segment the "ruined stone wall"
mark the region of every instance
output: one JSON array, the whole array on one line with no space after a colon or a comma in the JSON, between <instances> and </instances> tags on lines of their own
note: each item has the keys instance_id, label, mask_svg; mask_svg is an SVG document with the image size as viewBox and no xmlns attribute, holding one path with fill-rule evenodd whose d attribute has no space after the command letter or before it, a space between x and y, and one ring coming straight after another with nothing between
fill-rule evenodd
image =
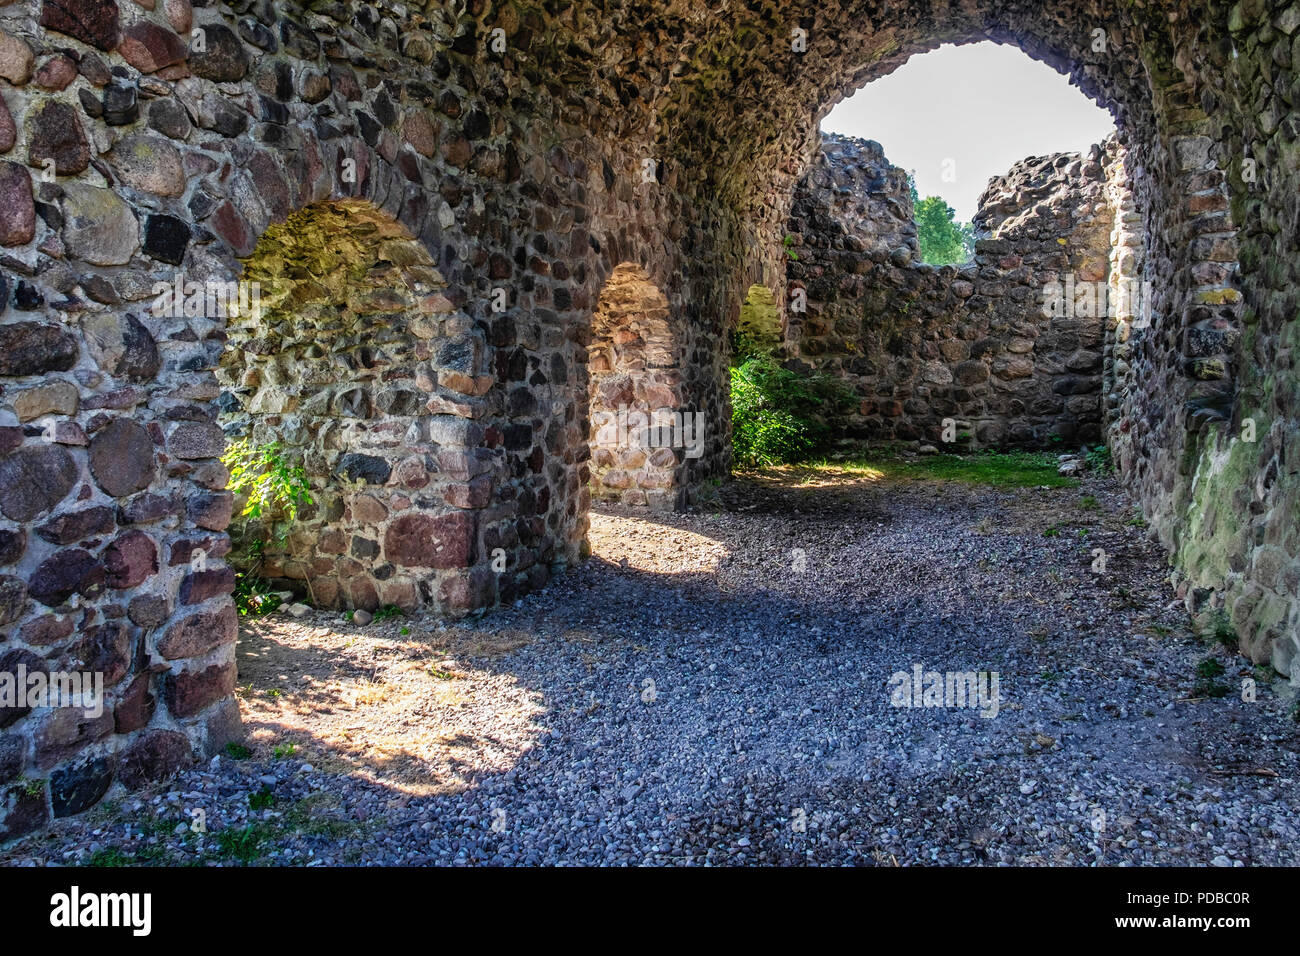
<instances>
[{"instance_id":1,"label":"ruined stone wall","mask_svg":"<svg viewBox=\"0 0 1300 956\"><path fill-rule=\"evenodd\" d=\"M795 258L786 265L792 287L806 289L807 312L791 311L786 343L790 356L807 366L839 377L858 395L857 407L837 427L845 436L876 440L943 440L944 420L955 422L958 437L976 446L1045 446L1051 441L1096 442L1101 434L1102 356L1114 210L1106 193L1106 166L1114 144L1085 156L1063 154L1027 159L989 184L974 220L979 238L972 263L937 268L921 262L905 172L889 164L877 143L830 135L813 167L796 192L790 223ZM1044 294L1050 283L1058 283L1061 302L1054 310Z\"/></svg>"},{"instance_id":2,"label":"ruined stone wall","mask_svg":"<svg viewBox=\"0 0 1300 956\"><path fill-rule=\"evenodd\" d=\"M1296 4L995 0L949 5L923 0L759 0L720 12L697 4L364 3L359 1L15 0L0 15L0 669L96 670L108 682L108 709L94 718L70 708L13 708L0 715L0 840L91 805L116 782L134 786L217 749L238 732L227 529L234 506L222 465L222 413L241 415L255 396L217 378L231 342L251 342L222 315L155 314L156 282L238 280L270 227L312 207L359 201L422 247L440 276L443 303L402 302L387 347L412 353L377 372L426 390L417 420L459 418L454 442L423 433L408 453L436 475L425 494L406 494L403 468L360 488L329 484L346 509L331 524L381 548L364 577L384 581L392 522L456 519L468 540L461 567L401 566L430 610L453 615L515 599L582 557L591 482L588 361L593 316L608 278L626 262L662 292L675 327L681 408L704 415L703 454L679 460L673 486L685 505L729 464L728 343L748 287L761 283L785 302L783 244L794 188L814 155L817 121L840 97L940 43L998 39L1058 67L1114 111L1127 149L1154 295L1151 327L1129 338L1129 387L1113 430L1131 485L1198 592L1226 586L1248 652L1292 671L1298 566L1295 339L1297 246ZM419 313L437 324L432 345L467 334L483 348L440 365L406 335ZM444 491L486 477L488 497L450 501ZM356 424L392 424L386 413L339 426L365 445L374 437ZM350 511L358 496L376 498L388 514ZM1242 417L1255 419L1261 438L1240 441ZM204 570L192 566L195 541L209 542ZM369 593L340 586L344 601Z\"/></svg>"}]
</instances>

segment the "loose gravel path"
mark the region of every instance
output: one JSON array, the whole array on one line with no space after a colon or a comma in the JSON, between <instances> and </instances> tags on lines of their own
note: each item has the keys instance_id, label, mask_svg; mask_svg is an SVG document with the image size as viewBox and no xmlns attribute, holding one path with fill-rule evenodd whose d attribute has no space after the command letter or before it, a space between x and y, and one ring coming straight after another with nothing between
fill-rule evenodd
<instances>
[{"instance_id":1,"label":"loose gravel path","mask_svg":"<svg viewBox=\"0 0 1300 956\"><path fill-rule=\"evenodd\" d=\"M1300 729L1287 715L1293 694L1242 660L1196 638L1168 582L1163 558L1110 481L1088 477L1078 489L1009 489L786 469L727 485L705 513L648 517L598 508L592 519L593 559L516 606L458 626L398 617L359 627L324 612L256 620L240 640L241 692L251 755L219 757L151 791L129 794L0 852L3 863L527 864L1289 864L1300 864ZM1001 701L993 718L969 707L892 707L890 677L920 664L924 671L997 672ZM1223 698L1196 689L1197 665L1209 657L1223 664ZM1244 679L1258 679L1258 701L1241 699ZM1106 551L1105 573L1093 571L1096 547ZM203 810L207 833L193 832L194 810Z\"/></svg>"}]
</instances>

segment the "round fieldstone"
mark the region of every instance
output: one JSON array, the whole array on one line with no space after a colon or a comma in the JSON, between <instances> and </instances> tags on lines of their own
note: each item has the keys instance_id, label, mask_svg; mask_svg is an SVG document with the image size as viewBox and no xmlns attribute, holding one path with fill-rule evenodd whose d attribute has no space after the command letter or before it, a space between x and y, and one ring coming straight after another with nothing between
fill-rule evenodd
<instances>
[{"instance_id":1,"label":"round fieldstone","mask_svg":"<svg viewBox=\"0 0 1300 956\"><path fill-rule=\"evenodd\" d=\"M142 735L119 755L118 778L127 789L136 789L150 783L165 779L195 762L189 739L181 732L170 730L153 730Z\"/></svg>"},{"instance_id":2,"label":"round fieldstone","mask_svg":"<svg viewBox=\"0 0 1300 956\"><path fill-rule=\"evenodd\" d=\"M218 82L236 82L244 78L249 68L249 58L243 44L232 30L222 24L207 24L198 28L198 36L192 35L188 59L189 70L196 76Z\"/></svg>"},{"instance_id":3,"label":"round fieldstone","mask_svg":"<svg viewBox=\"0 0 1300 956\"><path fill-rule=\"evenodd\" d=\"M56 770L50 777L51 808L55 819L80 813L97 803L112 785L114 777L114 763L112 757L99 757L73 766Z\"/></svg>"},{"instance_id":4,"label":"round fieldstone","mask_svg":"<svg viewBox=\"0 0 1300 956\"><path fill-rule=\"evenodd\" d=\"M128 418L116 418L93 437L90 444L90 469L97 483L110 496L119 497L131 494L148 486L155 476L155 460L153 443L146 429Z\"/></svg>"},{"instance_id":5,"label":"round fieldstone","mask_svg":"<svg viewBox=\"0 0 1300 956\"><path fill-rule=\"evenodd\" d=\"M74 594L91 596L102 591L106 575L102 564L92 555L81 549L71 548L56 552L39 566L28 581L29 593L39 601L49 607L56 607L64 603Z\"/></svg>"},{"instance_id":6,"label":"round fieldstone","mask_svg":"<svg viewBox=\"0 0 1300 956\"><path fill-rule=\"evenodd\" d=\"M129 206L111 190L99 188L80 183L68 183L63 187L65 195L63 208L64 226L63 237L70 257L100 266L123 265L129 262L138 245L138 223Z\"/></svg>"},{"instance_id":7,"label":"round fieldstone","mask_svg":"<svg viewBox=\"0 0 1300 956\"><path fill-rule=\"evenodd\" d=\"M46 372L70 370L76 363L79 353L76 339L65 329L58 326L31 322L21 322L0 326L0 376L19 376L38 375Z\"/></svg>"},{"instance_id":8,"label":"round fieldstone","mask_svg":"<svg viewBox=\"0 0 1300 956\"><path fill-rule=\"evenodd\" d=\"M42 0L40 24L49 29L65 34L104 51L112 50L117 44L119 35L119 11L117 0Z\"/></svg>"},{"instance_id":9,"label":"round fieldstone","mask_svg":"<svg viewBox=\"0 0 1300 956\"><path fill-rule=\"evenodd\" d=\"M148 133L138 133L125 138L116 145L108 155L108 160L126 186L163 197L179 197L185 192L187 181L183 168L179 151L166 138Z\"/></svg>"},{"instance_id":10,"label":"round fieldstone","mask_svg":"<svg viewBox=\"0 0 1300 956\"><path fill-rule=\"evenodd\" d=\"M172 139L185 140L193 128L185 108L176 100L171 98L161 98L150 104L148 112L148 125L156 131Z\"/></svg>"},{"instance_id":11,"label":"round fieldstone","mask_svg":"<svg viewBox=\"0 0 1300 956\"><path fill-rule=\"evenodd\" d=\"M102 556L107 576L105 581L110 588L119 589L135 587L157 572L159 565L156 545L150 536L141 531L133 530L121 535L106 547Z\"/></svg>"},{"instance_id":12,"label":"round fieldstone","mask_svg":"<svg viewBox=\"0 0 1300 956\"><path fill-rule=\"evenodd\" d=\"M68 495L77 479L78 469L71 455L60 445L43 444L21 448L0 459L0 513L15 521L26 522L52 509Z\"/></svg>"},{"instance_id":13,"label":"round fieldstone","mask_svg":"<svg viewBox=\"0 0 1300 956\"><path fill-rule=\"evenodd\" d=\"M34 55L30 47L21 39L0 30L0 76L15 86L21 86L31 78L34 66Z\"/></svg>"},{"instance_id":14,"label":"round fieldstone","mask_svg":"<svg viewBox=\"0 0 1300 956\"><path fill-rule=\"evenodd\" d=\"M0 163L0 245L9 246L25 245L34 238L36 216L30 175L23 167L11 162Z\"/></svg>"},{"instance_id":15,"label":"round fieldstone","mask_svg":"<svg viewBox=\"0 0 1300 956\"><path fill-rule=\"evenodd\" d=\"M21 579L10 575L0 575L0 626L11 624L21 616L27 605L27 587Z\"/></svg>"},{"instance_id":16,"label":"round fieldstone","mask_svg":"<svg viewBox=\"0 0 1300 956\"><path fill-rule=\"evenodd\" d=\"M118 52L134 67L142 73L149 74L185 60L187 53L184 42L173 32L143 19L124 29Z\"/></svg>"},{"instance_id":17,"label":"round fieldstone","mask_svg":"<svg viewBox=\"0 0 1300 956\"><path fill-rule=\"evenodd\" d=\"M26 124L29 139L28 160L30 166L44 167L46 160L53 160L55 172L60 176L74 175L84 171L90 165L91 151L77 110L69 104L54 100L47 100L36 111L27 117Z\"/></svg>"}]
</instances>

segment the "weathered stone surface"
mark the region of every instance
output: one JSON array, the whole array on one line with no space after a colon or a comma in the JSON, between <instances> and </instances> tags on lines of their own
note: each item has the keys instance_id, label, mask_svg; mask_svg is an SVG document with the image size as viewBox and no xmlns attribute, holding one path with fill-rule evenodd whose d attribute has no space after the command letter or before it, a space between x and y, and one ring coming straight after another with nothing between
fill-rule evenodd
<instances>
[{"instance_id":1,"label":"weathered stone surface","mask_svg":"<svg viewBox=\"0 0 1300 956\"><path fill-rule=\"evenodd\" d=\"M118 734L127 734L146 726L151 720L156 709L156 699L151 690L151 674L145 673L136 676L121 694L118 704L114 709L114 731Z\"/></svg>"},{"instance_id":2,"label":"weathered stone surface","mask_svg":"<svg viewBox=\"0 0 1300 956\"><path fill-rule=\"evenodd\" d=\"M45 89L57 92L67 88L76 78L78 74L76 63L68 57L61 54L49 58L37 71L35 77L36 84Z\"/></svg>"},{"instance_id":3,"label":"weathered stone surface","mask_svg":"<svg viewBox=\"0 0 1300 956\"><path fill-rule=\"evenodd\" d=\"M139 21L124 29L118 51L131 65L143 73L154 73L163 68L184 61L187 55L186 46L176 34L148 21Z\"/></svg>"},{"instance_id":4,"label":"weathered stone surface","mask_svg":"<svg viewBox=\"0 0 1300 956\"><path fill-rule=\"evenodd\" d=\"M44 789L29 789L25 783L0 791L0 810L3 810L3 818L0 822L0 841L12 840L39 830L48 825L50 819Z\"/></svg>"},{"instance_id":5,"label":"weathered stone surface","mask_svg":"<svg viewBox=\"0 0 1300 956\"><path fill-rule=\"evenodd\" d=\"M58 326L29 322L0 325L0 376L14 376L37 375L48 372L69 370L75 365L79 352L76 340L68 331Z\"/></svg>"},{"instance_id":6,"label":"weathered stone surface","mask_svg":"<svg viewBox=\"0 0 1300 956\"><path fill-rule=\"evenodd\" d=\"M27 536L23 529L6 529L0 528L0 566L12 564L18 561L26 550Z\"/></svg>"},{"instance_id":7,"label":"weathered stone surface","mask_svg":"<svg viewBox=\"0 0 1300 956\"><path fill-rule=\"evenodd\" d=\"M122 265L128 263L139 244L139 225L129 206L112 191L78 183L69 183L64 187L65 197L63 209L64 223L63 237L70 256L98 266Z\"/></svg>"},{"instance_id":8,"label":"weathered stone surface","mask_svg":"<svg viewBox=\"0 0 1300 956\"><path fill-rule=\"evenodd\" d=\"M65 817L82 812L99 801L113 783L115 761L109 757L99 757L92 760L54 771L50 778L51 807L55 818Z\"/></svg>"},{"instance_id":9,"label":"weathered stone surface","mask_svg":"<svg viewBox=\"0 0 1300 956\"><path fill-rule=\"evenodd\" d=\"M183 261L192 234L190 229L181 218L168 215L157 214L148 216L145 226L145 239L143 248L146 254L162 262L178 265Z\"/></svg>"},{"instance_id":10,"label":"weathered stone surface","mask_svg":"<svg viewBox=\"0 0 1300 956\"><path fill-rule=\"evenodd\" d=\"M147 133L138 133L127 137L117 143L108 155L110 164L126 186L163 197L178 197L184 194L187 184L187 178L183 169L179 150L165 138Z\"/></svg>"},{"instance_id":11,"label":"weathered stone surface","mask_svg":"<svg viewBox=\"0 0 1300 956\"><path fill-rule=\"evenodd\" d=\"M233 643L236 637L238 616L232 603L215 612L200 612L182 618L170 627L167 633L158 643L158 653L168 660L199 656L225 644Z\"/></svg>"},{"instance_id":12,"label":"weathered stone surface","mask_svg":"<svg viewBox=\"0 0 1300 956\"><path fill-rule=\"evenodd\" d=\"M229 525L233 515L233 496L228 493L219 494L195 494L186 501L186 515L198 527L213 531L222 531Z\"/></svg>"},{"instance_id":13,"label":"weathered stone surface","mask_svg":"<svg viewBox=\"0 0 1300 956\"><path fill-rule=\"evenodd\" d=\"M0 575L0 627L11 624L19 619L27 608L27 587L21 579L10 575Z\"/></svg>"},{"instance_id":14,"label":"weathered stone surface","mask_svg":"<svg viewBox=\"0 0 1300 956\"><path fill-rule=\"evenodd\" d=\"M49 674L49 664L42 658L26 649L12 649L0 656L0 673L13 674L15 680L25 671L27 675L38 673ZM0 728L8 727L31 712L31 708L24 704L16 706L0 706Z\"/></svg>"},{"instance_id":15,"label":"weathered stone surface","mask_svg":"<svg viewBox=\"0 0 1300 956\"><path fill-rule=\"evenodd\" d=\"M112 687L124 678L132 662L132 646L127 625L119 620L88 628L72 652L72 656L78 663L78 671L101 674L105 687Z\"/></svg>"},{"instance_id":16,"label":"weathered stone surface","mask_svg":"<svg viewBox=\"0 0 1300 956\"><path fill-rule=\"evenodd\" d=\"M155 730L141 735L119 755L118 778L127 789L136 789L150 783L167 779L194 763L192 748L188 739L184 734L170 730Z\"/></svg>"},{"instance_id":17,"label":"weathered stone surface","mask_svg":"<svg viewBox=\"0 0 1300 956\"><path fill-rule=\"evenodd\" d=\"M75 594L90 597L102 592L106 576L102 563L92 555L81 549L70 548L57 552L42 563L34 572L28 582L29 591L34 598L49 607L59 607Z\"/></svg>"},{"instance_id":18,"label":"weathered stone surface","mask_svg":"<svg viewBox=\"0 0 1300 956\"><path fill-rule=\"evenodd\" d=\"M153 443L147 431L137 423L127 418L115 418L92 438L90 445L90 470L99 486L110 496L118 497L130 494L148 486L155 477L155 460Z\"/></svg>"},{"instance_id":19,"label":"weathered stone surface","mask_svg":"<svg viewBox=\"0 0 1300 956\"><path fill-rule=\"evenodd\" d=\"M119 12L116 0L41 0L40 24L51 30L65 34L104 51L112 50L117 44L119 36Z\"/></svg>"},{"instance_id":20,"label":"weathered stone surface","mask_svg":"<svg viewBox=\"0 0 1300 956\"><path fill-rule=\"evenodd\" d=\"M203 571L191 572L182 579L179 596L181 605L199 604L214 597L232 594L235 581L235 571L227 566Z\"/></svg>"},{"instance_id":21,"label":"weathered stone surface","mask_svg":"<svg viewBox=\"0 0 1300 956\"><path fill-rule=\"evenodd\" d=\"M467 567L472 561L474 529L473 516L465 512L455 512L440 516L421 514L401 515L390 523L385 533L384 554L391 563L406 567L454 568Z\"/></svg>"},{"instance_id":22,"label":"weathered stone surface","mask_svg":"<svg viewBox=\"0 0 1300 956\"><path fill-rule=\"evenodd\" d=\"M155 338L133 314L109 312L89 315L82 320L82 327L91 356L104 372L131 382L141 383L151 381L161 367L161 358Z\"/></svg>"},{"instance_id":23,"label":"weathered stone surface","mask_svg":"<svg viewBox=\"0 0 1300 956\"><path fill-rule=\"evenodd\" d=\"M174 427L168 437L167 446L170 453L179 459L198 459L218 457L223 453L226 444L224 434L219 426L200 422L183 422Z\"/></svg>"},{"instance_id":24,"label":"weathered stone surface","mask_svg":"<svg viewBox=\"0 0 1300 956\"><path fill-rule=\"evenodd\" d=\"M0 245L9 246L23 245L31 241L35 234L35 210L30 177L27 170L15 163L5 162L0 164Z\"/></svg>"},{"instance_id":25,"label":"weathered stone surface","mask_svg":"<svg viewBox=\"0 0 1300 956\"><path fill-rule=\"evenodd\" d=\"M17 138L17 129L11 113L4 99L0 96L0 153L7 153L15 145Z\"/></svg>"},{"instance_id":26,"label":"weathered stone surface","mask_svg":"<svg viewBox=\"0 0 1300 956\"><path fill-rule=\"evenodd\" d=\"M28 133L28 165L43 167L49 159L58 176L67 176L83 172L90 165L91 151L79 115L73 107L57 100L49 99L27 117L26 126ZM109 190L101 190L110 195Z\"/></svg>"},{"instance_id":27,"label":"weathered stone surface","mask_svg":"<svg viewBox=\"0 0 1300 956\"><path fill-rule=\"evenodd\" d=\"M154 130L176 140L185 140L192 129L192 124L184 107L174 98L157 99L148 106L148 125Z\"/></svg>"},{"instance_id":28,"label":"weathered stone surface","mask_svg":"<svg viewBox=\"0 0 1300 956\"><path fill-rule=\"evenodd\" d=\"M215 664L198 671L185 671L169 673L164 682L164 697L168 710L174 717L181 718L192 716L221 699L227 697L233 692L236 678L236 668L234 662Z\"/></svg>"},{"instance_id":29,"label":"weathered stone surface","mask_svg":"<svg viewBox=\"0 0 1300 956\"><path fill-rule=\"evenodd\" d=\"M102 558L107 575L106 582L110 588L121 589L135 587L157 572L159 564L156 545L151 537L143 531L133 530L120 535L105 548Z\"/></svg>"},{"instance_id":30,"label":"weathered stone surface","mask_svg":"<svg viewBox=\"0 0 1300 956\"><path fill-rule=\"evenodd\" d=\"M113 509L103 506L94 506L73 511L65 511L53 517L48 521L36 528L36 534L44 540L60 545L72 544L93 536L111 533L115 526Z\"/></svg>"},{"instance_id":31,"label":"weathered stone surface","mask_svg":"<svg viewBox=\"0 0 1300 956\"><path fill-rule=\"evenodd\" d=\"M49 415L75 415L78 409L79 393L76 386L67 381L54 381L15 393L11 400L12 409L20 422L27 422Z\"/></svg>"},{"instance_id":32,"label":"weathered stone surface","mask_svg":"<svg viewBox=\"0 0 1300 956\"><path fill-rule=\"evenodd\" d=\"M25 41L6 32L0 30L0 76L16 86L21 86L31 78L34 67L34 53Z\"/></svg>"},{"instance_id":33,"label":"weathered stone surface","mask_svg":"<svg viewBox=\"0 0 1300 956\"><path fill-rule=\"evenodd\" d=\"M199 51L199 41L192 38L189 51L189 68L195 76L219 82L235 82L244 78L249 68L249 59L245 48L233 31L221 24L206 24L201 26L203 51Z\"/></svg>"},{"instance_id":34,"label":"weathered stone surface","mask_svg":"<svg viewBox=\"0 0 1300 956\"><path fill-rule=\"evenodd\" d=\"M58 445L43 444L23 447L0 459L0 513L13 520L27 522L52 509L68 495L76 480L78 472L76 464L69 453Z\"/></svg>"}]
</instances>

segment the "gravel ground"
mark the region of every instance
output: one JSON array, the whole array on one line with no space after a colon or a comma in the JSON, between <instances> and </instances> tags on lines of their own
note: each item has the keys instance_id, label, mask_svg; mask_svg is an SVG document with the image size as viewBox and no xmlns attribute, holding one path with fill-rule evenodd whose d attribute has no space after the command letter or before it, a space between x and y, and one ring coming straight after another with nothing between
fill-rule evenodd
<instances>
[{"instance_id":1,"label":"gravel ground","mask_svg":"<svg viewBox=\"0 0 1300 956\"><path fill-rule=\"evenodd\" d=\"M2 863L415 864L840 864L1295 865L1300 862L1300 729L1287 715L1294 693L1223 649L1196 639L1159 553L1113 483L1090 477L1077 489L1009 489L784 470L732 483L701 514L653 516L597 508L592 521L593 559L516 606L458 626L402 617L358 627L324 612L261 619L241 639L241 695L251 755L219 757L152 790L125 795L0 852ZM969 707L892 707L890 677L920 664L925 671L997 672L1001 699L995 717ZM1197 688L1197 664L1217 659L1226 697ZM1258 679L1258 701L1245 702L1239 689L1246 678ZM1093 571L1096 547L1106 551L1105 573ZM204 811L206 834L190 826L196 808Z\"/></svg>"}]
</instances>

